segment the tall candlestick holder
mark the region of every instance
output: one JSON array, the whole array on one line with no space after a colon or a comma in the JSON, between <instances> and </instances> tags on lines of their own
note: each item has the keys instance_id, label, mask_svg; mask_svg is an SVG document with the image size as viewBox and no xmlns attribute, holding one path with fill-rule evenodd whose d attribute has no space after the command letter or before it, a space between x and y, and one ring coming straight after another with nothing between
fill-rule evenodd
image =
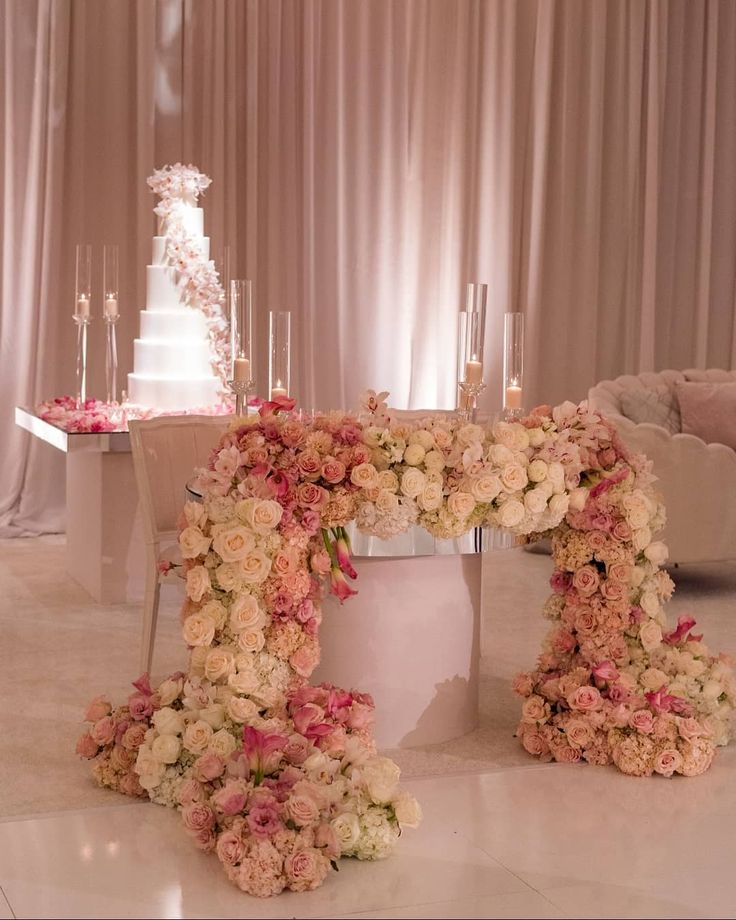
<instances>
[{"instance_id":1,"label":"tall candlestick holder","mask_svg":"<svg viewBox=\"0 0 736 920\"><path fill-rule=\"evenodd\" d=\"M503 409L502 416L507 419L519 418L524 414L523 403L523 360L524 338L524 315L519 312L509 312L504 314L504 330Z\"/></svg>"},{"instance_id":2,"label":"tall candlestick holder","mask_svg":"<svg viewBox=\"0 0 736 920\"><path fill-rule=\"evenodd\" d=\"M466 310L460 312L458 327L459 350L458 355L458 373L459 399L458 410L465 419L474 420L477 412L477 399L486 387L483 378L483 357L485 334L485 320L487 296L487 284L477 283L468 283L467 288Z\"/></svg>"},{"instance_id":3,"label":"tall candlestick holder","mask_svg":"<svg viewBox=\"0 0 736 920\"><path fill-rule=\"evenodd\" d=\"M116 324L119 318L119 246L105 244L103 254L103 279L104 299L103 316L106 326L106 378L107 400L109 404L117 404L117 370L118 364L116 338Z\"/></svg>"},{"instance_id":4,"label":"tall candlestick holder","mask_svg":"<svg viewBox=\"0 0 736 920\"><path fill-rule=\"evenodd\" d=\"M239 416L244 415L247 410L248 395L254 387L254 378L252 356L252 339L253 335L252 282L247 279L233 279L230 283L230 312L232 357L231 378L228 383L236 399L235 413Z\"/></svg>"},{"instance_id":5,"label":"tall candlestick holder","mask_svg":"<svg viewBox=\"0 0 736 920\"><path fill-rule=\"evenodd\" d=\"M291 315L289 311L270 311L269 316L269 398L273 399L278 396L290 396L290 321Z\"/></svg>"},{"instance_id":6,"label":"tall candlestick holder","mask_svg":"<svg viewBox=\"0 0 736 920\"><path fill-rule=\"evenodd\" d=\"M73 318L77 328L76 375L76 401L78 409L82 409L86 401L87 332L87 328L91 320L90 312L91 300L91 269L92 249L91 244L76 244L76 293L74 313Z\"/></svg>"}]
</instances>

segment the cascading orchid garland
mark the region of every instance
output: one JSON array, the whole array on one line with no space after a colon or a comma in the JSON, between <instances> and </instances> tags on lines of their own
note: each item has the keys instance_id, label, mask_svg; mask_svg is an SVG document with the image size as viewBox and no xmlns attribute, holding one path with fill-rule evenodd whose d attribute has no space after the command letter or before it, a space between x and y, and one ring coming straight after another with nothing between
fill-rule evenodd
<instances>
[{"instance_id":1,"label":"cascading orchid garland","mask_svg":"<svg viewBox=\"0 0 736 920\"><path fill-rule=\"evenodd\" d=\"M221 382L220 396L223 402L231 395L227 384L230 374L231 361L229 323L224 311L225 294L213 261L204 258L201 249L201 239L189 233L182 218L185 209L196 205L198 196L210 186L212 180L192 165L187 166L177 163L157 170L147 180L149 187L162 198L153 211L162 219L167 239L166 250L167 264L176 270L188 305L202 313L207 325L213 373Z\"/></svg>"},{"instance_id":2,"label":"cascading orchid garland","mask_svg":"<svg viewBox=\"0 0 736 920\"><path fill-rule=\"evenodd\" d=\"M526 750L546 760L612 763L628 774L696 775L709 767L716 745L727 743L736 684L725 659L711 656L686 617L668 632L662 605L674 587L661 567L667 549L652 536L665 522L647 460L629 454L609 422L583 404L538 408L519 422L499 422L488 429L448 415L392 422L374 393L366 416L331 414L304 421L289 413L294 403L284 398L262 405L259 416L236 420L220 442L203 477L204 502L185 505L179 541L187 575L182 634L191 652L187 672L174 673L154 690L144 675L125 705L115 707L102 696L92 702L77 752L94 760L93 773L100 784L180 809L185 828L200 848L215 851L230 879L247 893L262 896L317 887L340 855L372 860L389 854L402 828L418 826L421 811L412 796L398 789L399 767L376 753L371 731L373 704L369 695L308 682L319 660L320 599L327 583L342 601L353 592L346 579L356 577L344 528L351 520L368 533L388 537L415 523L442 538L486 524L529 538L551 531L556 567L545 612L554 622L535 671L516 677L515 688L526 698L518 734Z\"/></svg>"}]
</instances>

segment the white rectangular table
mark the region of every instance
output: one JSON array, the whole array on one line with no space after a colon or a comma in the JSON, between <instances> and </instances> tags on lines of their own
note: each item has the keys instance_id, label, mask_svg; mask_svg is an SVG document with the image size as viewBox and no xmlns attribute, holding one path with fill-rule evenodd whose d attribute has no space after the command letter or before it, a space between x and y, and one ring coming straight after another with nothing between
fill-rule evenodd
<instances>
[{"instance_id":1,"label":"white rectangular table","mask_svg":"<svg viewBox=\"0 0 736 920\"><path fill-rule=\"evenodd\" d=\"M140 600L143 596L144 546L129 434L125 432L102 433L68 432L38 417L29 407L15 407L15 424L66 454L66 564L68 573L100 604L114 604Z\"/></svg>"}]
</instances>

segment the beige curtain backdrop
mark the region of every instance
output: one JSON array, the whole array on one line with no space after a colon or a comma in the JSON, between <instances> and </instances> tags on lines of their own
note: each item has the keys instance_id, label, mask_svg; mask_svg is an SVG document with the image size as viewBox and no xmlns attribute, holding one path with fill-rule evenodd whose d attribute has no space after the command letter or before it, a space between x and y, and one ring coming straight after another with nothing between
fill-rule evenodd
<instances>
[{"instance_id":1,"label":"beige curtain backdrop","mask_svg":"<svg viewBox=\"0 0 736 920\"><path fill-rule=\"evenodd\" d=\"M467 280L489 283L486 410L500 404L502 313L518 309L526 315L526 404L584 398L590 384L625 372L687 366L735 367L736 355L736 5L729 0L109 0L5 0L3 7L3 236L2 240L0 524L10 533L62 527L64 458L13 427L12 407L73 391L74 244L93 241L99 293L103 241L121 245L122 315L119 330L121 372L130 371L154 223L145 177L157 166L178 160L195 163L214 180L202 203L215 259L230 246L232 275L255 280L260 380L265 385L268 310L292 310L294 393L304 407L352 406L363 387L386 388L396 407L450 407L456 391L456 326ZM90 393L104 396L104 356L99 294L90 350Z\"/></svg>"}]
</instances>

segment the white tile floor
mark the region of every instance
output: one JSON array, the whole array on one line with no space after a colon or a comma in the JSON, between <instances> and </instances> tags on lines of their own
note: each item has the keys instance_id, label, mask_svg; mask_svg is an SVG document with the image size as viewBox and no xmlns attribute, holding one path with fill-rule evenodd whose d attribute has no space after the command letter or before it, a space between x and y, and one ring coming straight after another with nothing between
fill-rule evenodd
<instances>
[{"instance_id":1,"label":"white tile floor","mask_svg":"<svg viewBox=\"0 0 736 920\"><path fill-rule=\"evenodd\" d=\"M632 780L603 767L539 765L476 774L415 779L409 785L423 803L426 818L421 829L404 835L394 857L378 864L344 860L318 891L261 901L244 896L228 882L215 859L191 847L174 812L150 804L128 803L0 822L0 884L8 905L0 901L0 917L117 918L346 917L467 918L735 917L736 796L734 751L723 752L709 774L696 780L656 778Z\"/></svg>"},{"instance_id":2,"label":"white tile floor","mask_svg":"<svg viewBox=\"0 0 736 920\"><path fill-rule=\"evenodd\" d=\"M720 750L713 768L703 777L632 779L609 768L536 764L512 737L520 705L508 690L511 674L533 662L546 626L539 614L549 572L549 559L514 550L487 563L484 579L484 669L481 730L456 742L402 754L406 784L421 800L426 818L420 830L407 832L392 859L378 864L344 860L319 891L261 901L243 895L228 882L216 859L192 848L174 812L149 804L128 802L91 784L87 768L71 755L84 702L103 688L120 696L136 664L139 610L96 607L65 579L59 542L8 541L0 554L0 620L5 648L13 649L0 670L2 742L0 755L0 843L0 918L244 917L543 918L736 918L736 746ZM734 649L736 642L733 604L736 568L714 566L674 573L678 588L668 614L693 613L713 649ZM156 648L162 667L180 663L176 604L165 607Z\"/></svg>"}]
</instances>

